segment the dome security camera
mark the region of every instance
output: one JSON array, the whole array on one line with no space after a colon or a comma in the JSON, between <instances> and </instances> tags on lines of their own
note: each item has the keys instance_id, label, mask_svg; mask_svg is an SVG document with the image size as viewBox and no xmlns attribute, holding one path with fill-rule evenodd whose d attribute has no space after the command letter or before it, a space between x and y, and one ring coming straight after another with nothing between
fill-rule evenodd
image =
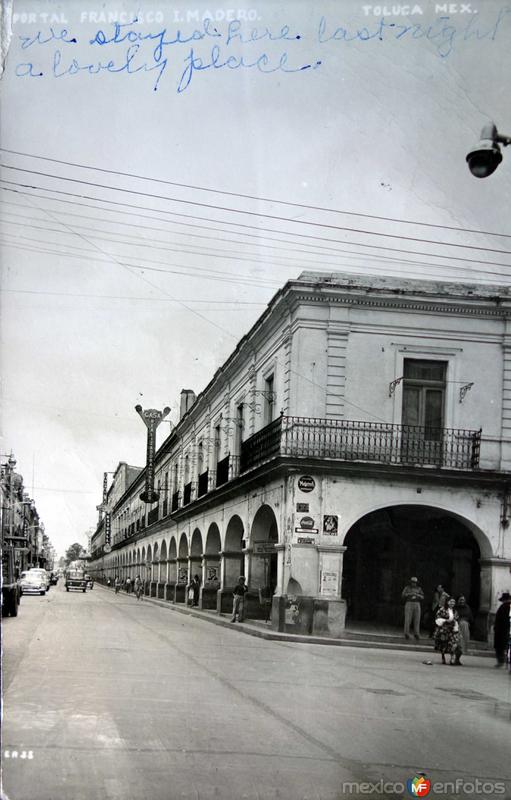
<instances>
[{"instance_id":1,"label":"dome security camera","mask_svg":"<svg viewBox=\"0 0 511 800\"><path fill-rule=\"evenodd\" d=\"M476 178L485 178L491 175L495 171L502 160L502 155L499 143L505 146L511 143L511 137L500 136L494 123L489 123L481 130L481 138L477 145L469 151L466 157L470 171Z\"/></svg>"}]
</instances>

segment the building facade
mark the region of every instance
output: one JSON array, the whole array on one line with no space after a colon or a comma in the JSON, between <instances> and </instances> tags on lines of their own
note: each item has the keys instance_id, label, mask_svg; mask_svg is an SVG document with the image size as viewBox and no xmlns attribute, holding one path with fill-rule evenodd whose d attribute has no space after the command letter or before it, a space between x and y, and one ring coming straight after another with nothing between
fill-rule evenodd
<instances>
[{"instance_id":1,"label":"building facade","mask_svg":"<svg viewBox=\"0 0 511 800\"><path fill-rule=\"evenodd\" d=\"M303 273L298 280L287 282L198 398L188 389L181 394L181 420L156 453L155 471L159 502L147 507L140 499L145 477L143 470L120 487L108 508L111 543L104 553L105 514L92 540L92 570L98 576L143 576L147 592L171 602L185 602L186 587L195 574L201 579L200 606L222 612L231 608L233 587L240 573L248 579L248 616L264 617L271 605L272 626L280 630L338 636L349 623L400 624L402 616L400 593L411 574L418 576L428 599L440 582L454 595L465 594L476 613L476 634L485 639L500 593L511 588L511 538L508 526L511 478L511 298L509 288L336 274Z\"/></svg>"}]
</instances>

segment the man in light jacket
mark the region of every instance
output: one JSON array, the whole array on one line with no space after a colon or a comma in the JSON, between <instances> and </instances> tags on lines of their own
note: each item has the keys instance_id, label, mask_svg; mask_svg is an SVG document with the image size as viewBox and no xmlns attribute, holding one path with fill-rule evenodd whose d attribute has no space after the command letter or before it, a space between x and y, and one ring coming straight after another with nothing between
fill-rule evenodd
<instances>
[{"instance_id":1,"label":"man in light jacket","mask_svg":"<svg viewBox=\"0 0 511 800\"><path fill-rule=\"evenodd\" d=\"M421 603L424 599L424 593L421 587L419 586L417 577L412 577L409 584L406 585L402 592L402 599L404 602L404 635L406 639L410 639L410 627L412 626L415 639L419 641L420 635Z\"/></svg>"}]
</instances>

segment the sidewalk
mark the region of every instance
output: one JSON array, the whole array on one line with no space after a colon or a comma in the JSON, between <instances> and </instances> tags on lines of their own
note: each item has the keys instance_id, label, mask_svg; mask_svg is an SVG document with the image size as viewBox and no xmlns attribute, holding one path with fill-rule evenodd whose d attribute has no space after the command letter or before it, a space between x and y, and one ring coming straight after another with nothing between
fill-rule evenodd
<instances>
[{"instance_id":1,"label":"sidewalk","mask_svg":"<svg viewBox=\"0 0 511 800\"><path fill-rule=\"evenodd\" d=\"M431 639L425 638L418 643L405 641L394 633L389 631L377 632L360 629L347 629L342 638L335 638L310 635L300 635L275 631L271 627L271 622L266 623L262 620L252 620L241 623L230 623L230 615L210 610L205 610L150 597L144 596L140 602L153 604L177 613L198 618L219 626L226 627L244 634L268 640L293 642L297 643L393 650L400 650L410 652L433 653L433 643ZM484 642L472 642L467 655L475 655L485 657L494 657L493 651ZM108 588L96 582L95 587L108 591ZM129 596L136 602L136 597L132 592ZM122 596L127 596L126 592L122 591Z\"/></svg>"}]
</instances>

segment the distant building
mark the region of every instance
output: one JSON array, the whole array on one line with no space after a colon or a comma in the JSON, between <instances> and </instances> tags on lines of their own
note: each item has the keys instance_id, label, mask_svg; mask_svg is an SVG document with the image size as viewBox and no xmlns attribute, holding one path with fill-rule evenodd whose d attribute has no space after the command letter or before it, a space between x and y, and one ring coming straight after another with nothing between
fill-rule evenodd
<instances>
[{"instance_id":1,"label":"distant building","mask_svg":"<svg viewBox=\"0 0 511 800\"><path fill-rule=\"evenodd\" d=\"M185 589L194 574L201 576L201 607L226 611L230 607L232 589L240 573L248 578L248 616L263 617L265 597L272 598L272 625L279 630L338 635L347 624L367 621L398 625L401 620L401 589L412 574L418 576L428 600L440 582L454 595L465 594L477 615L477 630L483 639L501 591L511 589L511 537L509 532L511 463L511 295L510 288L341 274L306 273L286 284L197 398L189 389L182 394L180 422L156 453L155 474L161 500L148 508L140 500L145 471L115 479L109 491L111 552L104 553L104 518L93 538L91 571L100 576L143 574L148 593L177 603L185 601Z\"/></svg>"}]
</instances>

